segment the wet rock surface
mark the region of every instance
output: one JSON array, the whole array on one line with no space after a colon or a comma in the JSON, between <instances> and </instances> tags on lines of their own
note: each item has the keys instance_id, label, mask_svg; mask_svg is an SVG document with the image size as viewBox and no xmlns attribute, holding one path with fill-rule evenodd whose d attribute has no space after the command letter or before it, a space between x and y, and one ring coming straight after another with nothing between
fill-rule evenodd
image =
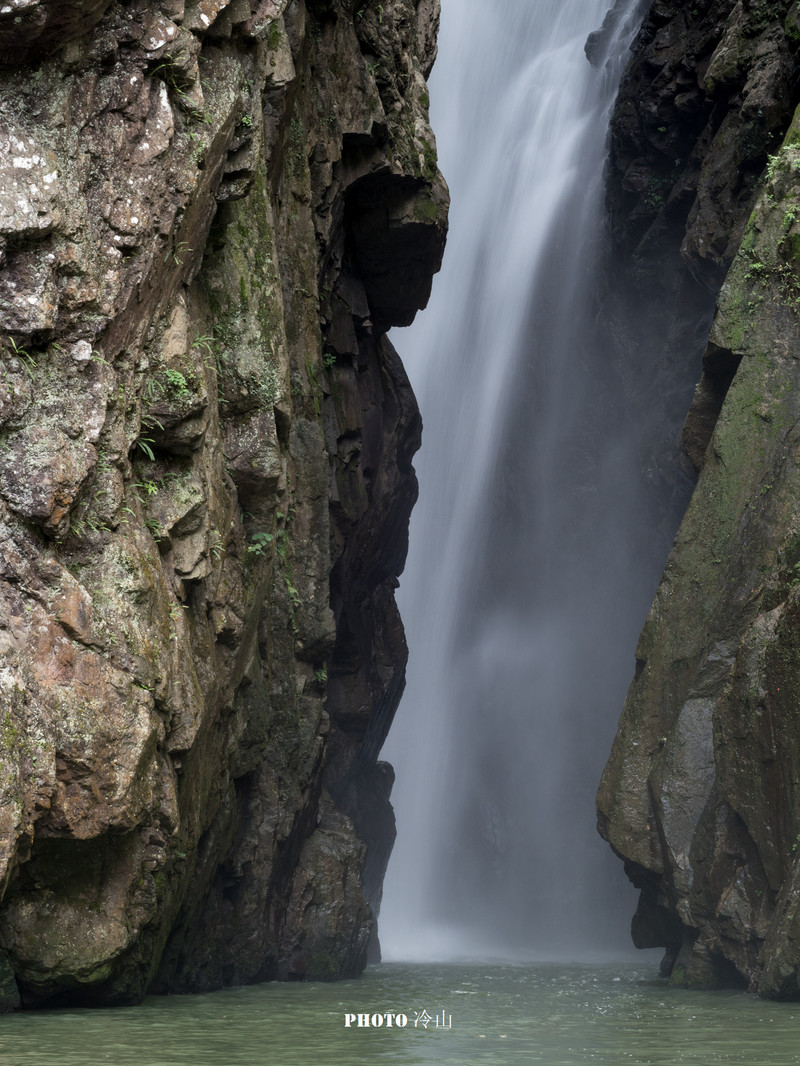
<instances>
[{"instance_id":1,"label":"wet rock surface","mask_svg":"<svg viewBox=\"0 0 800 1066\"><path fill-rule=\"evenodd\" d=\"M632 925L639 947L665 946L664 970L674 983L698 986L741 985L767 997L800 999L800 955L797 944L798 808L798 693L797 616L799 419L797 353L800 348L797 202L800 191L796 4L765 2L707 2L688 7L658 0L646 18L615 118L611 196L618 240L646 273L658 247L681 255L672 262L718 298L704 357L704 371L685 427L685 446L700 475L636 651L636 670L598 795L599 829L623 860L642 897Z\"/></svg>"},{"instance_id":2,"label":"wet rock surface","mask_svg":"<svg viewBox=\"0 0 800 1066\"><path fill-rule=\"evenodd\" d=\"M20 20L0 11L0 537L0 997L6 1007L47 1003L126 1003L150 991L191 991L297 973L321 980L354 975L364 966L392 835L390 779L375 761L402 692L406 645L392 594L404 562L420 424L412 392L385 330L413 318L441 261L448 193L438 172L424 78L433 63L438 6L434 1L354 4L348 0L183 0L17 4Z\"/></svg>"}]
</instances>

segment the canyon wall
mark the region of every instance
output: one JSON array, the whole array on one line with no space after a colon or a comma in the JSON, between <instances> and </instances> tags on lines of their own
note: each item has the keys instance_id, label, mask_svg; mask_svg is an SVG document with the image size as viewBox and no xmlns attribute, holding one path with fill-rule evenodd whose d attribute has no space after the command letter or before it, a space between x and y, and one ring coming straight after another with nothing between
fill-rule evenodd
<instances>
[{"instance_id":1,"label":"canyon wall","mask_svg":"<svg viewBox=\"0 0 800 1066\"><path fill-rule=\"evenodd\" d=\"M411 460L420 440L420 419L404 370L385 334L424 306L443 251L448 199L428 121L427 77L436 54L437 0L11 0L0 8L0 885L0 996L2 1006L133 1002L149 991L190 991L270 978L336 978L358 974L375 939L375 915L393 834L390 767L376 761L404 685L405 642L394 599L416 487Z\"/></svg>"},{"instance_id":2,"label":"canyon wall","mask_svg":"<svg viewBox=\"0 0 800 1066\"><path fill-rule=\"evenodd\" d=\"M696 986L740 984L768 997L800 999L800 441L800 129L798 65L800 10L795 3L760 0L698 0L692 5L656 0L645 20L613 119L609 201L616 248L643 289L657 285L672 300L687 292L717 297L702 373L684 429L684 451L700 475L636 650L635 674L598 795L598 824L641 893L632 933L638 947L665 946L664 970L675 983Z\"/></svg>"}]
</instances>

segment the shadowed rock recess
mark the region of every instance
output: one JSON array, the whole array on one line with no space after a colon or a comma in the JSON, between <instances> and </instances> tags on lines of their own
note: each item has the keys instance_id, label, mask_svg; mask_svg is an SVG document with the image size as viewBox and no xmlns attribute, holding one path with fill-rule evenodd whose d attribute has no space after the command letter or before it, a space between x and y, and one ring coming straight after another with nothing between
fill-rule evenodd
<instances>
[{"instance_id":1,"label":"shadowed rock recess","mask_svg":"<svg viewBox=\"0 0 800 1066\"><path fill-rule=\"evenodd\" d=\"M718 297L704 358L704 369L684 431L685 446L700 475L638 645L636 671L598 797L599 826L642 892L632 931L638 946L666 946L664 969L676 983L700 986L739 984L768 997L800 999L800 384L800 124L798 74L800 11L796 2L697 0L692 5L657 0L645 21L615 114L610 199L616 239L648 276L659 257Z\"/></svg>"},{"instance_id":2,"label":"shadowed rock recess","mask_svg":"<svg viewBox=\"0 0 800 1066\"><path fill-rule=\"evenodd\" d=\"M402 691L406 651L393 593L404 562L421 422L404 371L384 332L424 305L443 250L448 199L427 117L426 77L434 60L439 0L10 0L0 8L0 875L0 989L4 1004L135 1002L146 992L190 991L297 974L326 979L355 975L364 967L392 837L391 768L375 762Z\"/></svg>"}]
</instances>

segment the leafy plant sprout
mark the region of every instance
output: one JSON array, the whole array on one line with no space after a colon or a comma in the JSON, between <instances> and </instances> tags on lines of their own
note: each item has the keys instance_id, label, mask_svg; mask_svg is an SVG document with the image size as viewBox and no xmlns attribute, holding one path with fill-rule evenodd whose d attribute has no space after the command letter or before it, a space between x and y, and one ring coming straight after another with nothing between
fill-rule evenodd
<instances>
[{"instance_id":1,"label":"leafy plant sprout","mask_svg":"<svg viewBox=\"0 0 800 1066\"><path fill-rule=\"evenodd\" d=\"M151 438L145 438L139 437L136 443L139 448L150 461L155 461L155 455L151 446L156 442Z\"/></svg>"},{"instance_id":2,"label":"leafy plant sprout","mask_svg":"<svg viewBox=\"0 0 800 1066\"><path fill-rule=\"evenodd\" d=\"M27 350L18 346L15 340L10 335L7 339L10 346L11 352L18 360L31 379L33 381L33 375L32 370L37 366L35 361Z\"/></svg>"},{"instance_id":3,"label":"leafy plant sprout","mask_svg":"<svg viewBox=\"0 0 800 1066\"><path fill-rule=\"evenodd\" d=\"M262 532L255 532L251 538L251 544L247 547L247 552L259 556L265 555L267 546L275 539L273 534Z\"/></svg>"}]
</instances>

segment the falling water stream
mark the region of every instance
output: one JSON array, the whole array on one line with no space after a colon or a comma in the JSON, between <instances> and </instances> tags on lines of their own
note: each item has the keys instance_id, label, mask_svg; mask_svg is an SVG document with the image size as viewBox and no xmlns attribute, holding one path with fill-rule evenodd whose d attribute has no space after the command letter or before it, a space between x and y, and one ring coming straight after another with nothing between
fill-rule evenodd
<instances>
[{"instance_id":1,"label":"falling water stream","mask_svg":"<svg viewBox=\"0 0 800 1066\"><path fill-rule=\"evenodd\" d=\"M602 324L602 298L615 288L605 258L604 178L608 123L620 76L643 11L639 0L621 0L613 29L598 40L591 65L583 48L610 8L610 0L507 0L501 14L478 0L445 0L432 96L442 170L450 182L453 201L448 251L430 306L411 329L395 338L417 393L426 429L417 465L422 495L412 519L410 556L399 595L411 653L407 689L384 754L397 769L398 839L389 869L381 918L383 951L391 958L517 957L586 958L598 951L625 952L635 895L594 828L594 794L633 670L635 643L686 497L655 503L648 456L675 441L681 421L665 426L663 389L652 389L655 370L641 372L647 350L635 353ZM685 413L698 366L683 353L676 373Z\"/></svg>"}]
</instances>

